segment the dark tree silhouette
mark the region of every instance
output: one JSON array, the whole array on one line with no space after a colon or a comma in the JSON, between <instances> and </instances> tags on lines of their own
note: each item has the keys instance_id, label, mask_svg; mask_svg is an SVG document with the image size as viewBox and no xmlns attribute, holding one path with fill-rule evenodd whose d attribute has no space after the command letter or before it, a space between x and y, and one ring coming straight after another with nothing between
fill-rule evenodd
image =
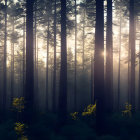
<instances>
[{"instance_id":1,"label":"dark tree silhouette","mask_svg":"<svg viewBox=\"0 0 140 140\"><path fill-rule=\"evenodd\" d=\"M55 0L54 9L54 62L53 75L53 100L52 98L53 102L53 111L56 112L56 15L57 17L56 8L56 0Z\"/></svg>"},{"instance_id":2,"label":"dark tree silhouette","mask_svg":"<svg viewBox=\"0 0 140 140\"><path fill-rule=\"evenodd\" d=\"M133 110L135 110L135 19L134 4L134 0L130 0L129 5L129 13L130 11L129 16L130 16L129 19L129 26L130 24L129 29L129 45L131 60L130 76L130 102L132 105Z\"/></svg>"},{"instance_id":3,"label":"dark tree silhouette","mask_svg":"<svg viewBox=\"0 0 140 140\"><path fill-rule=\"evenodd\" d=\"M122 19L121 8L120 10L120 28L119 35L120 33L119 42L119 58L118 62L119 60L118 71L118 97L117 108L119 112L120 104L120 75L121 61L121 43L122 45L121 41L122 42L121 38L122 34Z\"/></svg>"},{"instance_id":4,"label":"dark tree silhouette","mask_svg":"<svg viewBox=\"0 0 140 140\"><path fill-rule=\"evenodd\" d=\"M106 108L107 112L111 112L113 109L113 45L112 41L113 43L112 39L113 41L112 36L112 0L107 0L107 24L106 39L106 80L105 84L106 88L105 86L106 94Z\"/></svg>"},{"instance_id":5,"label":"dark tree silhouette","mask_svg":"<svg viewBox=\"0 0 140 140\"><path fill-rule=\"evenodd\" d=\"M67 52L66 37L66 0L61 0L61 61L60 76L60 87L59 91L60 89L59 94L59 111L61 117L65 119L67 111Z\"/></svg>"},{"instance_id":6,"label":"dark tree silhouette","mask_svg":"<svg viewBox=\"0 0 140 140\"><path fill-rule=\"evenodd\" d=\"M46 64L46 108L48 111L48 100L49 102L48 96L49 98L48 94L49 90L48 89L49 85L48 87L49 81L49 51L50 41L49 36L50 38L50 17L49 14L47 18L48 18L47 32L47 51ZM49 3L49 7L51 6L50 1L47 3ZM48 13L50 13L50 9L48 11Z\"/></svg>"},{"instance_id":7,"label":"dark tree silhouette","mask_svg":"<svg viewBox=\"0 0 140 140\"><path fill-rule=\"evenodd\" d=\"M138 91L139 94L138 95L138 103L139 101L138 106L139 111L140 109L140 39L139 41L139 75L138 86L139 84Z\"/></svg>"},{"instance_id":8,"label":"dark tree silhouette","mask_svg":"<svg viewBox=\"0 0 140 140\"><path fill-rule=\"evenodd\" d=\"M3 107L3 112L6 108L6 104L7 90L7 0L5 0L5 12L4 16L5 22L4 37L4 61L3 65L4 63L3 70L3 104L2 109Z\"/></svg>"},{"instance_id":9,"label":"dark tree silhouette","mask_svg":"<svg viewBox=\"0 0 140 140\"><path fill-rule=\"evenodd\" d=\"M103 123L103 119L104 103L105 103L104 100L104 58L102 54L104 53L104 3L103 5L104 1L102 0L97 0L96 3L96 18L95 35L95 46L94 67L94 89L95 101L97 102L96 121L97 132L101 133L103 131L103 127L101 126L105 123Z\"/></svg>"},{"instance_id":10,"label":"dark tree silhouette","mask_svg":"<svg viewBox=\"0 0 140 140\"><path fill-rule=\"evenodd\" d=\"M83 72L85 68L85 28L86 20L85 22L86 14L86 7L84 7L84 11L83 24L83 28L82 26L83 30L83 39L82 37L83 41L82 45L83 47L83 55L82 57L83 61L82 59L83 63L82 66L83 64Z\"/></svg>"},{"instance_id":11,"label":"dark tree silhouette","mask_svg":"<svg viewBox=\"0 0 140 140\"><path fill-rule=\"evenodd\" d=\"M31 116L31 114L29 117L28 113L32 112L33 110L34 91L34 59L33 50L34 52L33 45L33 8L34 0L26 0L26 88L25 97L26 103L26 107L25 114L26 112L25 119L27 122Z\"/></svg>"},{"instance_id":12,"label":"dark tree silhouette","mask_svg":"<svg viewBox=\"0 0 140 140\"><path fill-rule=\"evenodd\" d=\"M11 103L12 105L12 101L14 96L14 62L15 64L14 60L15 56L14 58L14 49L15 51L14 47L15 49L14 44L14 40L12 41L11 50ZM14 22L14 17L12 17L12 23L13 21L12 25L13 27L12 28L12 32L14 36L15 25L14 27L15 22L14 24L15 20Z\"/></svg>"},{"instance_id":13,"label":"dark tree silhouette","mask_svg":"<svg viewBox=\"0 0 140 140\"><path fill-rule=\"evenodd\" d=\"M77 109L77 1L75 0L75 64L74 77L74 108L76 112Z\"/></svg>"},{"instance_id":14,"label":"dark tree silhouette","mask_svg":"<svg viewBox=\"0 0 140 140\"><path fill-rule=\"evenodd\" d=\"M37 10L38 6L37 8L37 2L39 1L35 0L34 5L34 90L35 90L34 94L37 95L38 94L37 81L37 76L36 78L37 74L36 71L37 73ZM35 100L36 102L36 99Z\"/></svg>"},{"instance_id":15,"label":"dark tree silhouette","mask_svg":"<svg viewBox=\"0 0 140 140\"><path fill-rule=\"evenodd\" d=\"M25 23L26 25L25 20L25 15L23 18L23 84L22 82L23 86L23 98L25 94L25 31L26 33L25 28L26 28Z\"/></svg>"}]
</instances>

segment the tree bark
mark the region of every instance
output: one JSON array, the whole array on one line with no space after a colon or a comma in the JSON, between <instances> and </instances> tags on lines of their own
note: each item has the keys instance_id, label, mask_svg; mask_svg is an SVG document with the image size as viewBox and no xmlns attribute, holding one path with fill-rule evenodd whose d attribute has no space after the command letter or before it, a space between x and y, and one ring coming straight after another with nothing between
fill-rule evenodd
<instances>
[{"instance_id":1,"label":"tree bark","mask_svg":"<svg viewBox=\"0 0 140 140\"><path fill-rule=\"evenodd\" d=\"M5 15L4 16L5 22L4 37L4 61L3 65L4 63L3 70L3 106L2 106L4 113L6 108L6 104L7 90L7 0L5 0Z\"/></svg>"},{"instance_id":2,"label":"tree bark","mask_svg":"<svg viewBox=\"0 0 140 140\"><path fill-rule=\"evenodd\" d=\"M84 7L84 14L83 27L83 72L85 68L85 23L86 11Z\"/></svg>"},{"instance_id":3,"label":"tree bark","mask_svg":"<svg viewBox=\"0 0 140 140\"><path fill-rule=\"evenodd\" d=\"M113 111L113 46L112 31L112 0L107 0L107 24L106 39L106 80L105 84L106 88L105 86L106 94L106 110L109 114L110 113Z\"/></svg>"},{"instance_id":4,"label":"tree bark","mask_svg":"<svg viewBox=\"0 0 140 140\"><path fill-rule=\"evenodd\" d=\"M94 90L95 100L97 104L96 119L96 127L97 133L102 133L102 131L104 131L103 127L102 127L104 123L103 120L104 102L104 83L104 57L102 55L104 51L104 1L102 0L96 0L96 17L95 34L95 52L94 61L95 59L94 66Z\"/></svg>"},{"instance_id":5,"label":"tree bark","mask_svg":"<svg viewBox=\"0 0 140 140\"><path fill-rule=\"evenodd\" d=\"M129 46L131 53L130 51L131 57L130 55L131 59L131 65L130 72L131 70L130 74L131 72L130 81L130 104L132 104L132 109L135 110L135 20L134 5L134 0L130 0L129 7L130 5L129 9L130 7L129 12L130 12L129 15L130 13L129 22L129 26L130 24L129 29L129 45L131 46Z\"/></svg>"},{"instance_id":6,"label":"tree bark","mask_svg":"<svg viewBox=\"0 0 140 140\"><path fill-rule=\"evenodd\" d=\"M12 103L14 95L14 42L12 42L11 49L11 106L12 104ZM14 28L15 28L14 25L14 16L13 18L13 32L12 30L13 34L15 29Z\"/></svg>"},{"instance_id":7,"label":"tree bark","mask_svg":"<svg viewBox=\"0 0 140 140\"><path fill-rule=\"evenodd\" d=\"M56 15L57 17L56 12L56 0L55 1L54 14L54 62L53 75L53 100L52 98L53 102L53 111L56 112Z\"/></svg>"},{"instance_id":8,"label":"tree bark","mask_svg":"<svg viewBox=\"0 0 140 140\"><path fill-rule=\"evenodd\" d=\"M48 96L49 98L48 94L49 90L48 89L49 75L48 76L49 70L49 44L50 46L49 42L50 38L49 40L50 28L50 20L49 22L50 18L48 14L48 25L47 38L47 51L46 64L46 110L48 110L48 100L49 102Z\"/></svg>"},{"instance_id":9,"label":"tree bark","mask_svg":"<svg viewBox=\"0 0 140 140\"><path fill-rule=\"evenodd\" d=\"M74 109L76 112L77 108L77 92L76 94L77 90L77 1L75 0L75 64L74 77Z\"/></svg>"},{"instance_id":10,"label":"tree bark","mask_svg":"<svg viewBox=\"0 0 140 140\"><path fill-rule=\"evenodd\" d=\"M61 0L61 61L60 76L60 81L59 102L59 111L61 118L62 122L63 121L66 119L67 109L67 52L66 37L66 0Z\"/></svg>"},{"instance_id":11,"label":"tree bark","mask_svg":"<svg viewBox=\"0 0 140 140\"><path fill-rule=\"evenodd\" d=\"M140 112L140 39L139 41L139 79L138 83L139 87L138 88L138 108Z\"/></svg>"},{"instance_id":12,"label":"tree bark","mask_svg":"<svg viewBox=\"0 0 140 140\"><path fill-rule=\"evenodd\" d=\"M120 75L121 61L121 41L122 27L122 22L121 15L122 17L121 12L120 10L120 29L119 33L120 31L119 44L119 57L118 64L119 62L118 71L118 98L117 102L118 100L117 105L117 109L119 112L120 104Z\"/></svg>"},{"instance_id":13,"label":"tree bark","mask_svg":"<svg viewBox=\"0 0 140 140\"><path fill-rule=\"evenodd\" d=\"M26 28L25 25L26 27L25 22L25 17L23 17L23 84L22 82L23 86L23 98L25 95L25 31L26 33L25 28Z\"/></svg>"},{"instance_id":14,"label":"tree bark","mask_svg":"<svg viewBox=\"0 0 140 140\"><path fill-rule=\"evenodd\" d=\"M34 96L34 56L33 54L34 50L33 43L33 10L34 0L26 0L26 89L25 96L26 106L25 110L26 114L25 118L28 123L29 123L31 116L32 118Z\"/></svg>"}]
</instances>

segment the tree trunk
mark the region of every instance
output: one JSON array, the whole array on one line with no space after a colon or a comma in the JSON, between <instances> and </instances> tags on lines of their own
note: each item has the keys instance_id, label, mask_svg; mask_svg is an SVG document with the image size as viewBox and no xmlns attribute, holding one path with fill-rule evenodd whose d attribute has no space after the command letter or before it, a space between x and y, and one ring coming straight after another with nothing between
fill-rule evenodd
<instances>
[{"instance_id":1,"label":"tree trunk","mask_svg":"<svg viewBox=\"0 0 140 140\"><path fill-rule=\"evenodd\" d=\"M109 114L110 113L113 111L113 45L112 41L113 43L112 34L112 0L107 0L107 24L106 39L106 80L105 84L106 88L105 86L106 94L106 110Z\"/></svg>"},{"instance_id":2,"label":"tree trunk","mask_svg":"<svg viewBox=\"0 0 140 140\"><path fill-rule=\"evenodd\" d=\"M76 112L77 108L77 92L76 94L77 90L77 1L75 0L75 64L74 77L74 109Z\"/></svg>"},{"instance_id":3,"label":"tree trunk","mask_svg":"<svg viewBox=\"0 0 140 140\"><path fill-rule=\"evenodd\" d=\"M54 62L53 75L53 100L52 98L53 104L53 111L56 112L56 15L57 17L56 12L56 0L55 0L55 4L54 11L55 9L54 14Z\"/></svg>"},{"instance_id":4,"label":"tree trunk","mask_svg":"<svg viewBox=\"0 0 140 140\"><path fill-rule=\"evenodd\" d=\"M4 38L4 59L3 74L3 106L2 106L4 113L6 108L6 104L7 90L7 0L5 0L5 16L4 14L5 23Z\"/></svg>"},{"instance_id":5,"label":"tree trunk","mask_svg":"<svg viewBox=\"0 0 140 140\"><path fill-rule=\"evenodd\" d=\"M35 70L34 71L36 77L36 38L37 24L37 17L36 13L37 7L37 1L35 1L35 13L34 17L35 15L34 20L34 54L35 52L34 57L34 59L35 63L34 61L35 66Z\"/></svg>"},{"instance_id":6,"label":"tree trunk","mask_svg":"<svg viewBox=\"0 0 140 140\"><path fill-rule=\"evenodd\" d=\"M49 77L48 76L49 70L49 66L48 68L49 64L49 41L50 27L50 20L49 22L50 18L48 16L48 25L47 38L47 55L46 60L47 58L46 63L46 110L48 110L48 104L49 98L48 100L49 95L48 97L48 90L49 92L48 87L48 83Z\"/></svg>"},{"instance_id":7,"label":"tree trunk","mask_svg":"<svg viewBox=\"0 0 140 140\"><path fill-rule=\"evenodd\" d=\"M94 83L93 84L94 81L94 77L93 79L94 73L94 66L93 68L94 64L93 57L91 54L91 104L95 103L94 102L94 91L93 93L94 89L94 85L93 87Z\"/></svg>"},{"instance_id":8,"label":"tree trunk","mask_svg":"<svg viewBox=\"0 0 140 140\"><path fill-rule=\"evenodd\" d=\"M131 69L129 70L131 70L130 74L131 72L130 81L130 102L132 105L132 109L135 110L135 17L134 13L135 15L134 10L134 0L130 0L129 7L130 5L129 9L130 7L129 12L130 12L129 23L130 24L129 28L130 26L129 31L129 43L130 47L129 45L131 52L130 52L131 54Z\"/></svg>"},{"instance_id":9,"label":"tree trunk","mask_svg":"<svg viewBox=\"0 0 140 140\"><path fill-rule=\"evenodd\" d=\"M39 93L36 92L38 92L37 87L36 83L37 85L37 77L36 79L37 73L36 75L37 67L37 61L36 63L37 59L36 61L37 57L37 53L36 55L37 51L36 52L37 48L37 0L35 0L34 6L35 4L34 9L34 86L35 94L34 92L35 95L34 100L36 103L36 108L38 104L37 103L37 99L39 99L35 96Z\"/></svg>"},{"instance_id":10,"label":"tree trunk","mask_svg":"<svg viewBox=\"0 0 140 140\"><path fill-rule=\"evenodd\" d=\"M138 88L138 108L140 112L140 39L139 41L139 79L138 83L139 87Z\"/></svg>"},{"instance_id":11,"label":"tree trunk","mask_svg":"<svg viewBox=\"0 0 140 140\"><path fill-rule=\"evenodd\" d=\"M11 48L11 106L12 104L12 103L14 95L14 43L13 41ZM15 29L14 24L14 16L13 18L13 31L12 31L14 34L14 27Z\"/></svg>"},{"instance_id":12,"label":"tree trunk","mask_svg":"<svg viewBox=\"0 0 140 140\"><path fill-rule=\"evenodd\" d=\"M22 82L23 86L23 98L25 95L25 31L26 33L25 28L26 28L25 25L25 17L23 17L23 84Z\"/></svg>"},{"instance_id":13,"label":"tree trunk","mask_svg":"<svg viewBox=\"0 0 140 140\"><path fill-rule=\"evenodd\" d=\"M84 14L83 27L83 72L84 70L85 66L84 68L85 64L85 21L86 11L84 7Z\"/></svg>"},{"instance_id":14,"label":"tree trunk","mask_svg":"<svg viewBox=\"0 0 140 140\"><path fill-rule=\"evenodd\" d=\"M62 122L63 121L66 119L67 109L67 51L66 36L66 0L61 0L61 61L60 76L60 81L59 102L59 111L61 118Z\"/></svg>"},{"instance_id":15,"label":"tree trunk","mask_svg":"<svg viewBox=\"0 0 140 140\"><path fill-rule=\"evenodd\" d=\"M97 0L96 3L96 18L95 35L95 54L94 61L95 59L94 66L94 90L95 100L97 104L96 119L96 127L97 133L102 133L103 130L104 132L103 125L104 124L103 120L104 104L105 106L104 97L105 97L104 94L104 57L102 55L104 51L104 1L102 0Z\"/></svg>"},{"instance_id":16,"label":"tree trunk","mask_svg":"<svg viewBox=\"0 0 140 140\"><path fill-rule=\"evenodd\" d=\"M37 50L36 54L37 52L36 57L37 55L36 61L37 65L36 63L36 91L37 95L36 95L38 99L39 97L39 91L38 78L38 65L39 61L38 50L39 50L38 45L38 36L37 39L36 52ZM38 102L37 103L38 105Z\"/></svg>"},{"instance_id":17,"label":"tree trunk","mask_svg":"<svg viewBox=\"0 0 140 140\"><path fill-rule=\"evenodd\" d=\"M120 31L119 44L119 57L118 64L119 62L118 71L118 96L117 105L117 109L119 112L120 104L120 69L121 65L120 67L121 63L121 41L122 27L122 22L121 15L122 17L121 12L120 10Z\"/></svg>"},{"instance_id":18,"label":"tree trunk","mask_svg":"<svg viewBox=\"0 0 140 140\"><path fill-rule=\"evenodd\" d=\"M33 42L33 8L34 0L26 0L26 86L25 99L26 103L25 108L26 106L25 110L26 116L25 115L25 119L29 124L30 119L32 116L33 108L34 92L34 58L33 51L34 53Z\"/></svg>"}]
</instances>

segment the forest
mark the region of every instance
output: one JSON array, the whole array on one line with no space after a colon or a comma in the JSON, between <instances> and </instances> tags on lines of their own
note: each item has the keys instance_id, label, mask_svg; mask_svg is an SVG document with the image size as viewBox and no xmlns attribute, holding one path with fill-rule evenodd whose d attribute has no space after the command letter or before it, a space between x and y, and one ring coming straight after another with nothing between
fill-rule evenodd
<instances>
[{"instance_id":1,"label":"forest","mask_svg":"<svg viewBox=\"0 0 140 140\"><path fill-rule=\"evenodd\" d=\"M0 140L127 140L140 140L140 47L140 1L138 0L0 0Z\"/></svg>"}]
</instances>

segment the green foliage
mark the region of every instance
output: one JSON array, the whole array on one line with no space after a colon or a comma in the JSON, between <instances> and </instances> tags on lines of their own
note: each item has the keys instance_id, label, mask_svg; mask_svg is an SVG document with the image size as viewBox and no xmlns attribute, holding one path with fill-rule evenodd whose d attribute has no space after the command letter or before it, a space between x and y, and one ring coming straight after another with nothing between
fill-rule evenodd
<instances>
[{"instance_id":1,"label":"green foliage","mask_svg":"<svg viewBox=\"0 0 140 140\"><path fill-rule=\"evenodd\" d=\"M77 112L72 113L70 114L73 120L77 120L78 118L78 114L80 113Z\"/></svg>"},{"instance_id":2,"label":"green foliage","mask_svg":"<svg viewBox=\"0 0 140 140\"><path fill-rule=\"evenodd\" d=\"M89 121L89 116L85 117L80 118L79 120L75 121L68 119L65 124L61 124L60 125L58 116L55 114L47 113L49 114L41 114L37 116L34 120L28 127L28 131L26 131L26 135L25 136L26 125L20 122L16 123L16 124L11 120L0 123L0 131L1 131L0 135L0 139L3 140L40 140L38 139L45 140L96 140L126 140L124 139L131 140L139 140L140 136L140 116L138 113L133 115L130 119L130 117L123 117L121 113L120 114L114 113L113 115L109 116L106 117L106 129L105 133L101 136L96 135L95 119L91 119L89 123L88 119ZM17 131L21 134L22 135L17 135ZM26 137L28 134L28 138Z\"/></svg>"},{"instance_id":3,"label":"green foliage","mask_svg":"<svg viewBox=\"0 0 140 140\"><path fill-rule=\"evenodd\" d=\"M14 109L18 112L22 112L23 108L24 110L24 106L25 100L24 102L24 97L19 97L21 98L14 98L12 104Z\"/></svg>"},{"instance_id":4,"label":"green foliage","mask_svg":"<svg viewBox=\"0 0 140 140\"><path fill-rule=\"evenodd\" d=\"M15 126L14 129L19 138L17 139L20 140L28 140L27 136L25 136L25 130L27 127L25 124L18 122L14 124L16 125Z\"/></svg>"},{"instance_id":5,"label":"green foliage","mask_svg":"<svg viewBox=\"0 0 140 140\"><path fill-rule=\"evenodd\" d=\"M127 103L125 105L125 109L126 110L122 111L122 116L126 116L131 117L132 115L132 105Z\"/></svg>"},{"instance_id":6,"label":"green foliage","mask_svg":"<svg viewBox=\"0 0 140 140\"><path fill-rule=\"evenodd\" d=\"M70 117L71 116L73 120L78 120L78 118L79 120L78 115L87 116L92 116L92 115L96 116L96 102L93 106L93 104L88 105L81 114L78 112L70 113Z\"/></svg>"},{"instance_id":7,"label":"green foliage","mask_svg":"<svg viewBox=\"0 0 140 140\"><path fill-rule=\"evenodd\" d=\"M23 124L19 122L18 122L16 123L15 124L15 130L18 135L23 135L24 133L25 124Z\"/></svg>"},{"instance_id":8,"label":"green foliage","mask_svg":"<svg viewBox=\"0 0 140 140\"><path fill-rule=\"evenodd\" d=\"M83 113L82 111L82 116L84 116L88 115L88 116L93 114L96 115L96 102L93 106L93 104L88 105L86 109L85 109Z\"/></svg>"}]
</instances>

